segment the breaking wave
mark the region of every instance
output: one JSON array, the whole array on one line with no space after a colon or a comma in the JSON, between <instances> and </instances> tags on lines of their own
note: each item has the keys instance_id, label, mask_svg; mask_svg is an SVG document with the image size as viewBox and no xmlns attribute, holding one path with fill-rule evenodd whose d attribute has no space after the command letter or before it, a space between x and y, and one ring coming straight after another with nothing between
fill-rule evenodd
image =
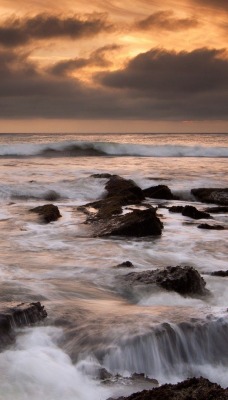
<instances>
[{"instance_id":1,"label":"breaking wave","mask_svg":"<svg viewBox=\"0 0 228 400\"><path fill-rule=\"evenodd\" d=\"M24 144L2 145L0 149L0 157L30 157L34 156L47 157L69 157L92 156L130 156L153 157L173 157L177 158L182 157L197 157L220 158L224 158L228 157L228 147L208 147L200 146L168 145L153 145L125 144L105 142L73 141L63 141L65 142L42 144Z\"/></svg>"}]
</instances>

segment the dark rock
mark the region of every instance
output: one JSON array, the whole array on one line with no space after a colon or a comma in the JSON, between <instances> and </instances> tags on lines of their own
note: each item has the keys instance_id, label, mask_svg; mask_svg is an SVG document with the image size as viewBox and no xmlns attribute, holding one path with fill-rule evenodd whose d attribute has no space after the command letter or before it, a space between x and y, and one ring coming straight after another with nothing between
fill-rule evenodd
<instances>
[{"instance_id":1,"label":"dark rock","mask_svg":"<svg viewBox=\"0 0 228 400\"><path fill-rule=\"evenodd\" d=\"M58 207L52 204L46 204L46 205L35 207L37 208L30 209L30 211L36 213L40 215L43 221L44 222L49 223L53 221L55 221L61 217Z\"/></svg>"},{"instance_id":2,"label":"dark rock","mask_svg":"<svg viewBox=\"0 0 228 400\"><path fill-rule=\"evenodd\" d=\"M145 199L145 197L142 190L134 181L129 179L125 179L119 176L115 175L113 175L106 184L104 188L108 191L106 197L117 197L115 196L122 197L128 197L136 200L141 201Z\"/></svg>"},{"instance_id":3,"label":"dark rock","mask_svg":"<svg viewBox=\"0 0 228 400\"><path fill-rule=\"evenodd\" d=\"M227 277L228 277L228 270L225 271L221 270L217 270L219 271L215 271L211 273L212 276Z\"/></svg>"},{"instance_id":4,"label":"dark rock","mask_svg":"<svg viewBox=\"0 0 228 400\"><path fill-rule=\"evenodd\" d=\"M135 393L127 397L121 397L116 400L228 400L228 389L223 389L217 383L212 383L208 380L202 377L198 378L191 378L176 384L166 384L154 389L148 390L144 390L141 392Z\"/></svg>"},{"instance_id":5,"label":"dark rock","mask_svg":"<svg viewBox=\"0 0 228 400\"><path fill-rule=\"evenodd\" d=\"M40 321L47 317L47 313L43 306L42 306L40 302L34 303L23 303L16 305L11 304L7 306L7 305L0 309L0 347L9 344L14 339L15 335L14 329L18 327L28 326L35 323Z\"/></svg>"},{"instance_id":6,"label":"dark rock","mask_svg":"<svg viewBox=\"0 0 228 400\"><path fill-rule=\"evenodd\" d=\"M100 237L105 236L120 236L141 237L153 235L161 235L162 231L163 225L159 218L156 215L156 211L153 209L146 210L134 210L133 212L123 215L119 215L115 216L108 220L101 220L96 224L95 228L95 232L94 236Z\"/></svg>"},{"instance_id":7,"label":"dark rock","mask_svg":"<svg viewBox=\"0 0 228 400\"><path fill-rule=\"evenodd\" d=\"M93 174L89 177L101 179L108 179L114 176L118 176L117 175L113 175L108 173L99 173L97 174Z\"/></svg>"},{"instance_id":8,"label":"dark rock","mask_svg":"<svg viewBox=\"0 0 228 400\"><path fill-rule=\"evenodd\" d=\"M169 212L176 213L182 213L184 209L184 206L173 206L168 208L169 210Z\"/></svg>"},{"instance_id":9,"label":"dark rock","mask_svg":"<svg viewBox=\"0 0 228 400\"><path fill-rule=\"evenodd\" d=\"M203 202L208 203L213 203L223 205L228 205L228 188L199 188L195 189L192 189L191 192L196 198Z\"/></svg>"},{"instance_id":10,"label":"dark rock","mask_svg":"<svg viewBox=\"0 0 228 400\"><path fill-rule=\"evenodd\" d=\"M50 201L55 201L59 199L60 199L60 195L55 191L53 190L49 190L51 191L46 192L43 197L45 200Z\"/></svg>"},{"instance_id":11,"label":"dark rock","mask_svg":"<svg viewBox=\"0 0 228 400\"><path fill-rule=\"evenodd\" d=\"M171 200L175 198L172 193L168 186L164 185L157 185L159 186L155 186L144 189L143 192L145 196L146 197L160 199Z\"/></svg>"},{"instance_id":12,"label":"dark rock","mask_svg":"<svg viewBox=\"0 0 228 400\"><path fill-rule=\"evenodd\" d=\"M182 212L182 215L185 216L195 219L207 219L212 218L209 214L202 211L200 211L194 207L189 205L188 205L186 206L185 206Z\"/></svg>"},{"instance_id":13,"label":"dark rock","mask_svg":"<svg viewBox=\"0 0 228 400\"><path fill-rule=\"evenodd\" d=\"M130 261L126 261L124 262L123 262L113 267L114 268L134 268L134 266Z\"/></svg>"},{"instance_id":14,"label":"dark rock","mask_svg":"<svg viewBox=\"0 0 228 400\"><path fill-rule=\"evenodd\" d=\"M204 210L205 212L214 213L227 213L228 211L228 207L226 206L221 206L219 207L209 207Z\"/></svg>"},{"instance_id":15,"label":"dark rock","mask_svg":"<svg viewBox=\"0 0 228 400\"><path fill-rule=\"evenodd\" d=\"M206 223L198 225L198 228L202 229L213 230L224 230L225 228L224 226L220 225L210 225Z\"/></svg>"},{"instance_id":16,"label":"dark rock","mask_svg":"<svg viewBox=\"0 0 228 400\"><path fill-rule=\"evenodd\" d=\"M175 267L167 267L163 269L149 270L141 272L131 272L124 276L124 278L128 284L134 285L141 284L155 284L165 289L170 291L174 291L182 295L203 295L209 292L205 288L206 284L204 280L201 276L197 270L192 267L188 266L181 267L180 265Z\"/></svg>"},{"instance_id":17,"label":"dark rock","mask_svg":"<svg viewBox=\"0 0 228 400\"><path fill-rule=\"evenodd\" d=\"M112 378L112 374L111 374L104 368L100 368L98 371L98 377L101 381L110 380Z\"/></svg>"}]
</instances>

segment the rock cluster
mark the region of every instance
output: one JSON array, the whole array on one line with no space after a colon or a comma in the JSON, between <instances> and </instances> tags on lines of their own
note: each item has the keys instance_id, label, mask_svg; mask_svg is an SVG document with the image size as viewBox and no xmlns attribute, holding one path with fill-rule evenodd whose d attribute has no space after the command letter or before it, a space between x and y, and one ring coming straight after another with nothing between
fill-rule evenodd
<instances>
[{"instance_id":1,"label":"rock cluster","mask_svg":"<svg viewBox=\"0 0 228 400\"><path fill-rule=\"evenodd\" d=\"M206 283L197 270L192 267L188 266L178 266L174 267L170 266L162 269L150 270L139 272L131 272L124 276L124 279L127 284L132 286L140 284L150 285L155 284L165 289L170 291L174 291L182 295L187 296L185 295L194 296L203 295L209 293L205 287Z\"/></svg>"}]
</instances>

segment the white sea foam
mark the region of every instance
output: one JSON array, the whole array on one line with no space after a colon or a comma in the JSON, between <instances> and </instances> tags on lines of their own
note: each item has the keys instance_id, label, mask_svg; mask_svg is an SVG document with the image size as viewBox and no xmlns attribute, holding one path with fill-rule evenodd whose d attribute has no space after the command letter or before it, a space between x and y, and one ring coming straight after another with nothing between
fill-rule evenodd
<instances>
[{"instance_id":1,"label":"white sea foam","mask_svg":"<svg viewBox=\"0 0 228 400\"><path fill-rule=\"evenodd\" d=\"M70 141L64 141L66 142L42 144L24 144L2 145L0 151L0 156L43 156L87 156L103 155L116 156L131 156L154 157L209 157L213 158L222 157L228 157L228 148L224 147L189 146L183 145L153 145L125 144L105 142Z\"/></svg>"}]
</instances>

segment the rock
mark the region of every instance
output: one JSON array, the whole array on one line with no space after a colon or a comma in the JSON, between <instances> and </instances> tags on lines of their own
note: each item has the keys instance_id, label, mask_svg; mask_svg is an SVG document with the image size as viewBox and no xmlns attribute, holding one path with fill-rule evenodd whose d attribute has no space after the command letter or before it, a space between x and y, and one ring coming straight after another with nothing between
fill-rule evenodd
<instances>
[{"instance_id":1,"label":"rock","mask_svg":"<svg viewBox=\"0 0 228 400\"><path fill-rule=\"evenodd\" d=\"M44 222L49 223L53 221L55 221L61 217L58 207L52 204L46 204L46 205L35 207L37 208L30 209L30 211L36 213L40 215L43 221Z\"/></svg>"},{"instance_id":2,"label":"rock","mask_svg":"<svg viewBox=\"0 0 228 400\"><path fill-rule=\"evenodd\" d=\"M50 201L55 201L59 199L60 199L60 195L55 191L53 190L49 190L51 191L46 192L43 197L45 200Z\"/></svg>"},{"instance_id":3,"label":"rock","mask_svg":"<svg viewBox=\"0 0 228 400\"><path fill-rule=\"evenodd\" d=\"M209 207L204 210L205 212L214 213L227 213L228 211L228 206L222 206L218 207Z\"/></svg>"},{"instance_id":4,"label":"rock","mask_svg":"<svg viewBox=\"0 0 228 400\"><path fill-rule=\"evenodd\" d=\"M164 185L157 185L159 186L154 186L144 189L143 192L145 196L146 197L160 199L171 200L175 198L171 192L171 191L168 186Z\"/></svg>"},{"instance_id":5,"label":"rock","mask_svg":"<svg viewBox=\"0 0 228 400\"><path fill-rule=\"evenodd\" d=\"M198 188L196 189L192 189L191 192L196 198L203 202L208 203L213 203L223 205L225 206L228 205L228 188Z\"/></svg>"},{"instance_id":6,"label":"rock","mask_svg":"<svg viewBox=\"0 0 228 400\"><path fill-rule=\"evenodd\" d=\"M162 231L163 225L159 218L156 215L156 211L153 209L149 209L147 210L135 210L132 212L124 215L120 215L114 216L108 220L100 220L97 224L96 223L94 237L112 236L118 236L141 237L153 235L161 235Z\"/></svg>"},{"instance_id":7,"label":"rock","mask_svg":"<svg viewBox=\"0 0 228 400\"><path fill-rule=\"evenodd\" d=\"M228 270L225 271L221 270L217 270L219 271L215 271L211 273L212 276L227 277L228 277Z\"/></svg>"},{"instance_id":8,"label":"rock","mask_svg":"<svg viewBox=\"0 0 228 400\"><path fill-rule=\"evenodd\" d=\"M169 212L176 213L182 213L184 209L184 206L173 206L168 208L169 210Z\"/></svg>"},{"instance_id":9,"label":"rock","mask_svg":"<svg viewBox=\"0 0 228 400\"><path fill-rule=\"evenodd\" d=\"M145 285L154 284L158 285L158 286L170 291L174 291L182 295L190 295L188 296L203 295L209 292L205 289L206 283L197 270L192 267L188 266L180 267L182 266L171 267L171 266L163 269L149 270L141 272L131 272L124 276L125 281L130 285L145 284Z\"/></svg>"},{"instance_id":10,"label":"rock","mask_svg":"<svg viewBox=\"0 0 228 400\"><path fill-rule=\"evenodd\" d=\"M145 199L145 197L142 190L134 181L129 179L125 179L117 175L113 175L106 184L105 187L107 193L106 197L117 197L115 196L122 197L127 197L131 198L140 202Z\"/></svg>"},{"instance_id":11,"label":"rock","mask_svg":"<svg viewBox=\"0 0 228 400\"><path fill-rule=\"evenodd\" d=\"M3 309L1 306L0 313L0 347L1 347L13 341L15 335L14 328L19 327L28 326L44 319L47 317L47 313L43 306L42 306L40 302L34 303L22 303L17 305L9 304L10 305L5 304Z\"/></svg>"},{"instance_id":12,"label":"rock","mask_svg":"<svg viewBox=\"0 0 228 400\"><path fill-rule=\"evenodd\" d=\"M130 261L126 261L124 262L123 262L113 267L114 268L134 268L134 266Z\"/></svg>"},{"instance_id":13,"label":"rock","mask_svg":"<svg viewBox=\"0 0 228 400\"><path fill-rule=\"evenodd\" d=\"M112 374L111 374L104 368L99 368L98 373L98 379L100 379L102 381L111 380L112 376Z\"/></svg>"},{"instance_id":14,"label":"rock","mask_svg":"<svg viewBox=\"0 0 228 400\"><path fill-rule=\"evenodd\" d=\"M182 215L185 216L195 219L206 219L213 218L208 213L201 211L200 211L196 208L193 206L188 205L186 206L185 206L182 212Z\"/></svg>"},{"instance_id":15,"label":"rock","mask_svg":"<svg viewBox=\"0 0 228 400\"><path fill-rule=\"evenodd\" d=\"M202 377L198 378L194 377L178 383L176 384L166 384L154 389L148 390L144 390L141 392L135 393L127 397L121 397L115 400L228 400L228 389L221 388L218 384L210 382L210 381ZM113 398L108 400L114 400Z\"/></svg>"},{"instance_id":16,"label":"rock","mask_svg":"<svg viewBox=\"0 0 228 400\"><path fill-rule=\"evenodd\" d=\"M213 230L224 230L225 228L224 226L220 225L210 225L206 223L198 225L198 228L202 229Z\"/></svg>"},{"instance_id":17,"label":"rock","mask_svg":"<svg viewBox=\"0 0 228 400\"><path fill-rule=\"evenodd\" d=\"M89 177L101 179L108 179L114 176L118 176L117 175L113 175L108 173L99 173L97 174L93 174Z\"/></svg>"}]
</instances>

